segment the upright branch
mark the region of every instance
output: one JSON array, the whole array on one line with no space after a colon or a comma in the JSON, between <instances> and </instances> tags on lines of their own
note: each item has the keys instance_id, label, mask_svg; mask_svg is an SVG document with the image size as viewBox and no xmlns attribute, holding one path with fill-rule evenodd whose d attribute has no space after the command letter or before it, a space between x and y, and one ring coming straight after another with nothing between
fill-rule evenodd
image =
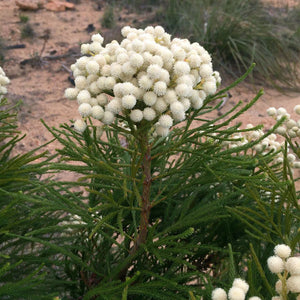
<instances>
[{"instance_id":1,"label":"upright branch","mask_svg":"<svg viewBox=\"0 0 300 300\"><path fill-rule=\"evenodd\" d=\"M139 233L136 239L133 247L130 252L131 254L135 253L138 248L139 248L140 244L145 243L147 236L149 222L149 218L151 207L150 196L151 180L151 146L148 140L148 133L144 132L139 140L142 152L143 157L142 162L143 186L142 194L141 211L141 216L140 220Z\"/></svg>"}]
</instances>

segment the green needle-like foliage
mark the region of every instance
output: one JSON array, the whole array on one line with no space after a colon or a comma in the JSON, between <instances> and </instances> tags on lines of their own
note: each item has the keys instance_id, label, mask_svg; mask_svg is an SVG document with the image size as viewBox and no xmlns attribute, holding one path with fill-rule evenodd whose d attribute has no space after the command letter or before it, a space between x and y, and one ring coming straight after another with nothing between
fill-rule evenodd
<instances>
[{"instance_id":1,"label":"green needle-like foliage","mask_svg":"<svg viewBox=\"0 0 300 300\"><path fill-rule=\"evenodd\" d=\"M17 121L15 112L20 103L14 106L9 106L6 99L2 98L0 104L0 299L20 299L26 293L30 292L30 299L43 299L38 290L37 286L45 277L42 271L42 264L38 266L24 269L22 259L18 258L14 259L14 253L10 251L14 248L17 254L28 251L21 241L19 241L7 236L6 233L24 234L39 224L32 220L30 214L30 206L24 202L19 201L13 194L20 195L25 195L32 192L35 188L35 182L38 182L40 175L45 174L44 166L50 158L46 156L46 152L35 154L38 149L24 154L12 154L12 152L19 141L22 140L23 136L19 137L16 124Z\"/></svg>"},{"instance_id":2,"label":"green needle-like foliage","mask_svg":"<svg viewBox=\"0 0 300 300\"><path fill-rule=\"evenodd\" d=\"M2 160L7 172L3 172L3 184L0 189L1 207L0 279L0 294L10 297L30 299L52 299L57 296L63 299L200 299L210 299L211 292L215 286L229 287L236 276L246 277L245 268L249 270L247 277L252 286L249 293L268 298L273 294L274 279L267 273L266 262L276 243L286 243L296 252L299 245L299 233L296 228L299 223L299 193L295 189L291 171L286 158L283 165L274 164L274 157L278 154L271 151L254 155L253 147L270 134L272 130L259 139L233 147L225 147L224 142L231 142L233 134L246 132L254 129L240 129L240 124L232 125L233 121L260 98L262 91L248 104L239 103L224 115L211 120L206 115L219 107L218 99L223 97L230 87L207 99L202 108L190 114L187 120L172 130L167 138L155 137L150 127L142 123L135 127L124 117L110 126L105 126L103 135L100 139L96 126L91 121L82 135L66 123L59 128L51 128L44 124L60 144L56 162L46 158L42 163L32 162L39 157L32 152L15 157L7 153ZM10 114L4 111L3 136L9 140L4 149L13 149L15 142L15 126ZM38 174L57 173L62 171L72 172L74 180L68 182L53 179L38 180ZM16 286L12 293L6 291L12 287L14 282ZM12 178L19 178L14 185ZM236 85L243 77L231 85ZM43 295L37 298L41 290Z\"/></svg>"}]
</instances>

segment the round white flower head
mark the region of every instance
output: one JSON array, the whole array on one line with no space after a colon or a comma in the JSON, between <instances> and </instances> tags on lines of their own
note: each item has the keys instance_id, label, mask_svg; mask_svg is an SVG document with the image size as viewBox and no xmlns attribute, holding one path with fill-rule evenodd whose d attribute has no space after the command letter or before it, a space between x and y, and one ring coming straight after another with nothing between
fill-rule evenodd
<instances>
[{"instance_id":1,"label":"round white flower head","mask_svg":"<svg viewBox=\"0 0 300 300\"><path fill-rule=\"evenodd\" d=\"M217 88L216 85L216 83L211 81L207 81L205 82L204 82L202 87L205 92L207 95L211 95L215 93Z\"/></svg>"},{"instance_id":2,"label":"round white flower head","mask_svg":"<svg viewBox=\"0 0 300 300\"><path fill-rule=\"evenodd\" d=\"M91 115L92 109L91 105L87 103L83 103L79 106L78 110L81 116L84 117L89 117L87 116Z\"/></svg>"},{"instance_id":3,"label":"round white flower head","mask_svg":"<svg viewBox=\"0 0 300 300\"><path fill-rule=\"evenodd\" d=\"M275 107L271 107L267 109L267 114L270 116L276 116L277 112L276 108Z\"/></svg>"},{"instance_id":4,"label":"round white flower head","mask_svg":"<svg viewBox=\"0 0 300 300\"><path fill-rule=\"evenodd\" d=\"M113 113L113 114L117 114L122 110L122 106L121 101L119 98L115 98L109 102L106 106L106 111L109 111Z\"/></svg>"},{"instance_id":5,"label":"round white flower head","mask_svg":"<svg viewBox=\"0 0 300 300\"><path fill-rule=\"evenodd\" d=\"M249 284L244 280L240 278L235 278L232 285L233 287L237 287L241 288L244 292L245 294L247 293L249 288Z\"/></svg>"},{"instance_id":6,"label":"round white flower head","mask_svg":"<svg viewBox=\"0 0 300 300\"><path fill-rule=\"evenodd\" d=\"M286 109L282 107L281 107L277 109L277 114L280 115L286 115L287 113Z\"/></svg>"},{"instance_id":7,"label":"round white flower head","mask_svg":"<svg viewBox=\"0 0 300 300\"><path fill-rule=\"evenodd\" d=\"M0 100L2 99L3 95L7 93L7 89L6 87L10 82L9 78L6 75L3 69L0 66Z\"/></svg>"},{"instance_id":8,"label":"round white flower head","mask_svg":"<svg viewBox=\"0 0 300 300\"><path fill-rule=\"evenodd\" d=\"M295 161L297 162L293 162L293 168L299 169L300 167L300 161Z\"/></svg>"},{"instance_id":9,"label":"round white flower head","mask_svg":"<svg viewBox=\"0 0 300 300\"><path fill-rule=\"evenodd\" d=\"M155 104L157 100L157 96L154 92L150 91L151 92L147 92L143 95L143 99L144 103L148 106L151 106Z\"/></svg>"},{"instance_id":10,"label":"round white flower head","mask_svg":"<svg viewBox=\"0 0 300 300\"><path fill-rule=\"evenodd\" d=\"M261 300L261 298L256 296L252 296L254 297L251 297L247 300Z\"/></svg>"},{"instance_id":11,"label":"round white flower head","mask_svg":"<svg viewBox=\"0 0 300 300\"><path fill-rule=\"evenodd\" d=\"M7 93L7 88L3 86L0 86L0 95L8 94Z\"/></svg>"},{"instance_id":12,"label":"round white flower head","mask_svg":"<svg viewBox=\"0 0 300 300\"><path fill-rule=\"evenodd\" d=\"M82 133L84 132L87 126L85 122L83 120L79 119L80 120L76 120L74 123L74 129L79 132Z\"/></svg>"},{"instance_id":13,"label":"round white flower head","mask_svg":"<svg viewBox=\"0 0 300 300\"><path fill-rule=\"evenodd\" d=\"M108 100L107 95L103 93L102 93L98 95L96 99L97 99L99 105L101 106L105 106L107 104Z\"/></svg>"},{"instance_id":14,"label":"round white flower head","mask_svg":"<svg viewBox=\"0 0 300 300\"><path fill-rule=\"evenodd\" d=\"M147 73L150 79L155 80L155 79L159 79L161 73L161 69L162 70L160 66L156 64L151 64L147 69Z\"/></svg>"},{"instance_id":15,"label":"round white flower head","mask_svg":"<svg viewBox=\"0 0 300 300\"><path fill-rule=\"evenodd\" d=\"M137 53L130 55L130 63L132 67L137 68L141 67L143 65L144 61L143 56Z\"/></svg>"},{"instance_id":16,"label":"round white flower head","mask_svg":"<svg viewBox=\"0 0 300 300\"><path fill-rule=\"evenodd\" d=\"M167 128L170 128L173 124L173 119L168 115L161 115L158 122L160 126Z\"/></svg>"},{"instance_id":17,"label":"round white flower head","mask_svg":"<svg viewBox=\"0 0 300 300\"><path fill-rule=\"evenodd\" d=\"M294 162L296 160L296 156L294 154L290 153L287 155L288 162L289 161L290 162Z\"/></svg>"},{"instance_id":18,"label":"round white flower head","mask_svg":"<svg viewBox=\"0 0 300 300\"><path fill-rule=\"evenodd\" d=\"M149 107L146 107L143 112L143 116L145 120L150 121L154 120L156 116L156 114L155 110Z\"/></svg>"},{"instance_id":19,"label":"round white flower head","mask_svg":"<svg viewBox=\"0 0 300 300\"><path fill-rule=\"evenodd\" d=\"M92 107L91 112L92 117L98 120L102 119L104 115L104 111L102 107L98 105L96 105Z\"/></svg>"},{"instance_id":20,"label":"round white flower head","mask_svg":"<svg viewBox=\"0 0 300 300\"><path fill-rule=\"evenodd\" d=\"M109 124L113 123L115 117L113 113L110 111L105 111L103 117L101 121L105 124L109 125Z\"/></svg>"},{"instance_id":21,"label":"round white flower head","mask_svg":"<svg viewBox=\"0 0 300 300\"><path fill-rule=\"evenodd\" d=\"M167 90L167 86L165 82L161 81L157 81L154 85L153 92L154 90L154 92L157 96L161 96L165 95L165 94Z\"/></svg>"},{"instance_id":22,"label":"round white flower head","mask_svg":"<svg viewBox=\"0 0 300 300\"><path fill-rule=\"evenodd\" d=\"M274 251L275 255L276 255L282 258L288 258L290 256L291 252L291 248L287 245L283 244L280 244L275 246Z\"/></svg>"},{"instance_id":23,"label":"round white flower head","mask_svg":"<svg viewBox=\"0 0 300 300\"><path fill-rule=\"evenodd\" d=\"M274 131L280 135L285 135L287 132L286 128L284 126L280 126Z\"/></svg>"},{"instance_id":24,"label":"round white flower head","mask_svg":"<svg viewBox=\"0 0 300 300\"><path fill-rule=\"evenodd\" d=\"M159 97L155 103L154 105L154 109L159 113L162 113L166 111L168 106L167 104L162 97Z\"/></svg>"},{"instance_id":25,"label":"round white flower head","mask_svg":"<svg viewBox=\"0 0 300 300\"><path fill-rule=\"evenodd\" d=\"M193 100L192 103L192 107L195 109L200 109L203 105L203 100L200 98Z\"/></svg>"},{"instance_id":26,"label":"round white flower head","mask_svg":"<svg viewBox=\"0 0 300 300\"><path fill-rule=\"evenodd\" d=\"M300 275L295 275L291 276L287 279L286 284L289 291L293 293L300 293Z\"/></svg>"},{"instance_id":27,"label":"round white flower head","mask_svg":"<svg viewBox=\"0 0 300 300\"><path fill-rule=\"evenodd\" d=\"M132 49L135 51L139 53L139 52L143 52L145 48L145 46L143 42L137 39L135 40L133 40L132 45Z\"/></svg>"},{"instance_id":28,"label":"round white flower head","mask_svg":"<svg viewBox=\"0 0 300 300\"><path fill-rule=\"evenodd\" d=\"M285 266L287 271L292 275L300 275L300 257L291 257L287 259Z\"/></svg>"},{"instance_id":29,"label":"round white flower head","mask_svg":"<svg viewBox=\"0 0 300 300\"><path fill-rule=\"evenodd\" d=\"M67 88L65 91L65 92L64 96L69 99L73 100L76 99L79 92L79 89L77 88Z\"/></svg>"},{"instance_id":30,"label":"round white flower head","mask_svg":"<svg viewBox=\"0 0 300 300\"><path fill-rule=\"evenodd\" d=\"M296 126L297 126L297 125L296 121L295 121L291 119L289 120L285 123L286 127L290 129Z\"/></svg>"},{"instance_id":31,"label":"round white flower head","mask_svg":"<svg viewBox=\"0 0 300 300\"><path fill-rule=\"evenodd\" d=\"M126 109L131 109L135 106L136 102L136 100L135 96L131 95L125 95L122 99L122 106Z\"/></svg>"},{"instance_id":32,"label":"round white flower head","mask_svg":"<svg viewBox=\"0 0 300 300\"><path fill-rule=\"evenodd\" d=\"M187 60L191 68L198 68L200 65L202 61L200 56L197 54L193 54L189 56Z\"/></svg>"},{"instance_id":33,"label":"round white flower head","mask_svg":"<svg viewBox=\"0 0 300 300\"><path fill-rule=\"evenodd\" d=\"M225 290L221 288L217 288L213 290L212 293L212 300L227 300L227 295Z\"/></svg>"},{"instance_id":34,"label":"round white flower head","mask_svg":"<svg viewBox=\"0 0 300 300\"><path fill-rule=\"evenodd\" d=\"M231 300L244 300L245 298L245 293L241 288L237 287L235 287L233 286L228 292L228 298Z\"/></svg>"},{"instance_id":35,"label":"round white flower head","mask_svg":"<svg viewBox=\"0 0 300 300\"><path fill-rule=\"evenodd\" d=\"M78 93L77 98L78 104L87 103L88 103L91 97L91 96L89 92L90 91L84 90L82 90Z\"/></svg>"},{"instance_id":36,"label":"round white flower head","mask_svg":"<svg viewBox=\"0 0 300 300\"><path fill-rule=\"evenodd\" d=\"M81 70L85 70L86 63L89 61L89 57L85 56L83 56L77 60L75 65L76 65L77 68Z\"/></svg>"},{"instance_id":37,"label":"round white flower head","mask_svg":"<svg viewBox=\"0 0 300 300\"><path fill-rule=\"evenodd\" d=\"M166 92L166 93L163 98L166 103L169 104L170 104L177 101L178 99L175 91L171 89L168 89Z\"/></svg>"},{"instance_id":38,"label":"round white flower head","mask_svg":"<svg viewBox=\"0 0 300 300\"><path fill-rule=\"evenodd\" d=\"M139 88L140 87L145 90L149 90L152 86L153 84L153 80L148 77L147 75L144 75L140 77L138 81L139 84Z\"/></svg>"},{"instance_id":39,"label":"round white flower head","mask_svg":"<svg viewBox=\"0 0 300 300\"><path fill-rule=\"evenodd\" d=\"M98 73L100 69L99 65L96 61L92 60L90 61L86 64L86 69L89 74L96 74Z\"/></svg>"},{"instance_id":40,"label":"round white flower head","mask_svg":"<svg viewBox=\"0 0 300 300\"><path fill-rule=\"evenodd\" d=\"M93 34L91 38L91 39L93 42L97 42L101 44L102 44L104 40L102 36L98 33L97 34Z\"/></svg>"},{"instance_id":41,"label":"round white flower head","mask_svg":"<svg viewBox=\"0 0 300 300\"><path fill-rule=\"evenodd\" d=\"M189 73L190 71L190 67L188 63L183 61L177 61L174 65L174 72L177 76L181 76Z\"/></svg>"},{"instance_id":42,"label":"round white flower head","mask_svg":"<svg viewBox=\"0 0 300 300\"><path fill-rule=\"evenodd\" d=\"M143 113L142 111L138 109L135 109L131 111L130 116L131 120L136 123L140 122L143 118Z\"/></svg>"},{"instance_id":43,"label":"round white flower head","mask_svg":"<svg viewBox=\"0 0 300 300\"><path fill-rule=\"evenodd\" d=\"M212 67L208 64L204 64L200 66L200 71L199 69L200 76L206 78L212 75L213 71Z\"/></svg>"},{"instance_id":44,"label":"round white flower head","mask_svg":"<svg viewBox=\"0 0 300 300\"><path fill-rule=\"evenodd\" d=\"M173 115L174 114L181 114L179 113L184 112L184 107L182 103L178 101L175 102L174 102L170 105L170 109Z\"/></svg>"},{"instance_id":45,"label":"round white flower head","mask_svg":"<svg viewBox=\"0 0 300 300\"><path fill-rule=\"evenodd\" d=\"M267 263L269 270L273 273L279 273L283 272L284 268L284 261L278 256L272 256L268 258Z\"/></svg>"},{"instance_id":46,"label":"round white flower head","mask_svg":"<svg viewBox=\"0 0 300 300\"><path fill-rule=\"evenodd\" d=\"M287 134L288 132L288 134L291 138L295 138L297 135L297 133L293 130L288 130Z\"/></svg>"},{"instance_id":47,"label":"round white flower head","mask_svg":"<svg viewBox=\"0 0 300 300\"><path fill-rule=\"evenodd\" d=\"M296 105L294 108L295 113L299 115L300 115L300 105Z\"/></svg>"},{"instance_id":48,"label":"round white flower head","mask_svg":"<svg viewBox=\"0 0 300 300\"><path fill-rule=\"evenodd\" d=\"M77 88L82 90L83 89L87 86L87 78L84 76L77 76L74 81L75 83L75 85Z\"/></svg>"},{"instance_id":49,"label":"round white flower head","mask_svg":"<svg viewBox=\"0 0 300 300\"><path fill-rule=\"evenodd\" d=\"M187 97L191 95L191 91L190 87L186 84L182 83L182 84L177 85L175 89L176 93L179 97Z\"/></svg>"}]
</instances>

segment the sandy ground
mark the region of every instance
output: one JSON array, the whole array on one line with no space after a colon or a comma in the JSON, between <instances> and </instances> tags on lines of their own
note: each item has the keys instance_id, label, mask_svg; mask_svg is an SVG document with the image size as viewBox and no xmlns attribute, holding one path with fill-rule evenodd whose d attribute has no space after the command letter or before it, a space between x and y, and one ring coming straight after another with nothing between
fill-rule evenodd
<instances>
[{"instance_id":1,"label":"sandy ground","mask_svg":"<svg viewBox=\"0 0 300 300\"><path fill-rule=\"evenodd\" d=\"M24 44L26 48L6 50L3 68L11 81L8 98L15 102L19 99L23 101L19 114L19 120L20 130L28 136L18 144L18 151L30 150L42 144L50 139L51 135L41 123L39 119L44 119L49 126L58 126L62 123L70 123L69 119L78 119L77 103L64 98L64 90L72 85L68 79L69 74L66 70L78 57L80 43L88 42L92 33L99 31L110 41L117 31L101 29L100 20L104 10L104 5L101 1L83 0L79 4L75 4L75 10L68 10L64 12L57 12L49 11L43 8L36 11L20 11L13 0L0 0L0 32L7 46L19 44ZM255 125L263 123L266 131L274 124L273 120L267 116L266 109L271 106L278 107L283 106L297 119L292 112L294 106L300 103L300 93L292 92L281 93L271 88L265 88L265 93L257 103L236 121L241 121L245 124L250 123ZM247 104L261 87L244 84L231 91L232 96L220 111L224 113L240 100ZM20 20L20 16L29 16L29 23L34 30L34 37L21 39L21 32L24 25ZM124 13L119 20L118 27L125 25L134 26L135 17ZM43 48L42 57L49 56L62 57L54 59L39 59ZM87 31L88 24L93 24L96 30L91 33ZM47 146L51 152L58 146L54 143ZM27 60L35 58L33 67Z\"/></svg>"}]
</instances>

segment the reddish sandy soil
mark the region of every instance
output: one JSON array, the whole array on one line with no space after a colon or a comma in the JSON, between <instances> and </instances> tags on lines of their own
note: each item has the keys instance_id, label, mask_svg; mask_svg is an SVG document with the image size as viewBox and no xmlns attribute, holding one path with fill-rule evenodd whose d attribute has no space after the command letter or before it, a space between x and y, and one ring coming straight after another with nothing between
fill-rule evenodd
<instances>
[{"instance_id":1,"label":"reddish sandy soil","mask_svg":"<svg viewBox=\"0 0 300 300\"><path fill-rule=\"evenodd\" d=\"M28 136L18 145L18 151L28 150L40 145L49 140L52 136L43 126L40 121L41 117L50 126L58 126L62 123L69 123L69 120L78 118L77 103L64 98L64 90L71 85L68 79L69 74L64 67L69 67L78 57L80 43L88 42L92 33L88 33L86 29L89 24L95 25L95 32L99 31L110 41L120 29L109 30L102 29L99 20L103 14L105 4L100 1L88 0L81 0L79 4L75 4L75 9L62 12L49 11L44 8L34 11L20 11L13 0L0 0L0 33L7 46L19 44L26 44L24 49L13 49L5 51L5 60L3 67L6 73L11 80L8 97L15 102L22 99L23 103L20 109L19 116L20 130ZM266 109L271 106L279 107L283 106L297 119L292 109L296 104L300 104L300 93L287 91L285 94L271 88L265 88L265 93L258 102L239 119L244 123L264 124L267 131L274 122L266 114ZM246 103L250 101L255 94L261 87L244 84L231 91L232 95L220 112L225 112L241 99ZM24 25L20 21L20 15L29 17L29 22L34 30L34 37L21 39L21 30ZM134 26L135 16L124 13L118 26L129 25ZM24 60L32 59L34 56L36 64L32 66ZM51 152L57 145L51 144L48 147ZM56 59L44 58L55 55ZM42 59L38 58L43 48ZM49 37L45 44L45 37L48 33ZM296 1L291 1L291 6ZM277 4L281 1L275 1Z\"/></svg>"}]
</instances>

